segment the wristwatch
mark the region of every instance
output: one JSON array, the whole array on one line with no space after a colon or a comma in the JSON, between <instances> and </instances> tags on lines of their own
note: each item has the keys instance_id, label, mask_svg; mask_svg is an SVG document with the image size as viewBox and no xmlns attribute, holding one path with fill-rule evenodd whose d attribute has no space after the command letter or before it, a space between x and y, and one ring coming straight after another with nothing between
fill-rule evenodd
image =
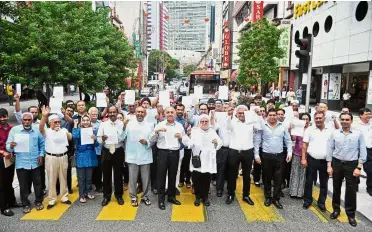
<instances>
[{"instance_id":1,"label":"wristwatch","mask_svg":"<svg viewBox=\"0 0 372 232\"><path fill-rule=\"evenodd\" d=\"M361 168L359 167L356 168L359 170L361 170Z\"/></svg>"}]
</instances>

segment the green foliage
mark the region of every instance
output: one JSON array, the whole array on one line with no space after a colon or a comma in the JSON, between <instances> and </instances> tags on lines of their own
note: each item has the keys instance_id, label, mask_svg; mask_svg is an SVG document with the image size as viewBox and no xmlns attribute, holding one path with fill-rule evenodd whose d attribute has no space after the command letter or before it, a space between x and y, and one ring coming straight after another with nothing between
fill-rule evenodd
<instances>
[{"instance_id":1,"label":"green foliage","mask_svg":"<svg viewBox=\"0 0 372 232\"><path fill-rule=\"evenodd\" d=\"M188 65L184 67L183 71L184 75L189 76L190 74L191 73L198 70L202 70L202 68L201 68L196 65Z\"/></svg>"},{"instance_id":2,"label":"green foliage","mask_svg":"<svg viewBox=\"0 0 372 232\"><path fill-rule=\"evenodd\" d=\"M31 7L19 7L19 18L13 23L6 23L4 29L4 46L1 51L0 62L0 71L4 77L30 86L36 89L41 89L43 84L60 84L64 85L71 84L77 84L81 90L87 93L99 92L106 86L113 90L126 88L124 78L131 76L130 69L136 67L133 50L124 37L124 33L115 29L110 23L107 9L99 9L95 12L91 10L91 2L33 2Z\"/></svg>"},{"instance_id":3,"label":"green foliage","mask_svg":"<svg viewBox=\"0 0 372 232\"><path fill-rule=\"evenodd\" d=\"M160 73L165 72L166 76L165 75L166 79L170 79L178 77L178 75L176 71L175 70L179 68L179 62L177 59L173 59L167 52L159 50L152 50L149 55L148 63L149 73L150 76L155 74L153 73L157 72Z\"/></svg>"},{"instance_id":4,"label":"green foliage","mask_svg":"<svg viewBox=\"0 0 372 232\"><path fill-rule=\"evenodd\" d=\"M247 87L257 83L260 78L262 83L272 82L277 80L279 73L279 69L276 61L284 56L284 51L279 46L279 41L282 30L277 28L268 20L265 18L252 24L250 30L243 32L239 41L240 42L238 56L240 57L240 61L238 79L239 83Z\"/></svg>"}]
</instances>

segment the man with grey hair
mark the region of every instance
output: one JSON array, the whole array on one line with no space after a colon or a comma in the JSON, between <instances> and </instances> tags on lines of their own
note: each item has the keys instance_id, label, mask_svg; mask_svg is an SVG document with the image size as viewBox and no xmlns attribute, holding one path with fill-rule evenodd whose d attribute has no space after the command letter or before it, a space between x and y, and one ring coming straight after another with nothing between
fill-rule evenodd
<instances>
[{"instance_id":1,"label":"man with grey hair","mask_svg":"<svg viewBox=\"0 0 372 232\"><path fill-rule=\"evenodd\" d=\"M33 183L35 194L35 205L37 210L42 210L44 207L42 203L43 199L41 177L41 173L40 171L44 156L44 138L38 129L32 126L33 122L33 115L27 112L22 114L22 125L15 126L11 130L6 145L8 151L13 152L17 158L15 162L20 189L20 195L24 213L28 213L31 212L31 205L28 197L30 192L29 189ZM17 150L18 146L29 145L28 150L25 146L23 151ZM30 143L24 143L26 139Z\"/></svg>"},{"instance_id":2,"label":"man with grey hair","mask_svg":"<svg viewBox=\"0 0 372 232\"><path fill-rule=\"evenodd\" d=\"M47 171L49 191L48 194L49 201L47 209L52 209L55 205L57 200L56 185L57 179L59 179L60 185L61 202L70 206L71 202L68 198L67 177L68 158L67 153L68 140L72 140L72 135L65 128L61 128L61 121L58 115L53 114L49 116L50 111L47 107L43 106L42 109L42 117L39 128L40 132L45 138L45 150L46 154L45 161L45 166ZM50 128L44 128L48 120Z\"/></svg>"}]
</instances>

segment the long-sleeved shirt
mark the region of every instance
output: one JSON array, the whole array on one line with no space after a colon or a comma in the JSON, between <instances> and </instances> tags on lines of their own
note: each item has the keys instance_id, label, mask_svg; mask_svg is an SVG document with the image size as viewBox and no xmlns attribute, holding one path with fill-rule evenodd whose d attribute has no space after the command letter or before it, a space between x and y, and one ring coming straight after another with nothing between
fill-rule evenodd
<instances>
[{"instance_id":1,"label":"long-sleeved shirt","mask_svg":"<svg viewBox=\"0 0 372 232\"><path fill-rule=\"evenodd\" d=\"M283 152L283 140L287 146L287 152L290 157L292 154L292 143L291 138L287 129L279 122L273 127L270 126L268 122L265 122L262 129L256 132L254 143L254 152L255 158L259 158L259 148L262 141L262 151L266 153L270 153L275 154Z\"/></svg>"},{"instance_id":2,"label":"long-sleeved shirt","mask_svg":"<svg viewBox=\"0 0 372 232\"><path fill-rule=\"evenodd\" d=\"M156 125L154 131L151 133L150 140L153 143L157 142L157 147L160 149L179 150L181 146L179 139L175 137L175 134L179 133L182 137L185 136L185 131L182 125L179 123L175 121L174 123L169 123L165 120ZM162 128L166 128L168 130L165 132L160 132L157 134L154 132Z\"/></svg>"},{"instance_id":3,"label":"long-sleeved shirt","mask_svg":"<svg viewBox=\"0 0 372 232\"><path fill-rule=\"evenodd\" d=\"M227 120L227 129L231 130L231 138L229 146L229 148L236 150L248 150L254 148L254 135L255 123L257 122L250 123L252 122L243 122L236 118L231 119L230 116Z\"/></svg>"},{"instance_id":4,"label":"long-sleeved shirt","mask_svg":"<svg viewBox=\"0 0 372 232\"><path fill-rule=\"evenodd\" d=\"M357 125L353 128L360 131L361 131L364 137L367 149L368 148L372 148L372 123L370 121L366 124L365 124L361 121L357 123Z\"/></svg>"},{"instance_id":5,"label":"long-sleeved shirt","mask_svg":"<svg viewBox=\"0 0 372 232\"><path fill-rule=\"evenodd\" d=\"M10 132L6 143L6 147L9 152L14 152L14 149L10 148L10 143L15 141L15 134L29 134L29 152L15 152L16 159L15 163L16 169L26 169L30 170L38 167L38 157L44 157L45 145L45 141L44 136L42 136L39 130L33 127L28 131L24 129L23 125L19 125L12 128Z\"/></svg>"},{"instance_id":6,"label":"long-sleeved shirt","mask_svg":"<svg viewBox=\"0 0 372 232\"><path fill-rule=\"evenodd\" d=\"M99 125L100 127L101 122L100 120L96 120L96 121L91 123L93 127L93 129L98 131ZM101 155L102 151L102 144L99 143L97 146L95 146L96 155Z\"/></svg>"},{"instance_id":7,"label":"long-sleeved shirt","mask_svg":"<svg viewBox=\"0 0 372 232\"><path fill-rule=\"evenodd\" d=\"M101 123L99 127L97 135L98 137L98 142L108 149L111 147L103 141L102 138L105 135L111 135L116 132L116 135L118 139L118 143L114 145L116 149L122 147L123 145L123 141L124 139L122 138L123 128L123 122L119 120L117 120L114 122L110 121L112 120L108 120L106 121Z\"/></svg>"},{"instance_id":8,"label":"long-sleeved shirt","mask_svg":"<svg viewBox=\"0 0 372 232\"><path fill-rule=\"evenodd\" d=\"M89 144L81 145L81 129L79 128L73 128L72 134L72 138L75 140L76 148L76 168L94 167L98 166L98 162L95 147L99 145L97 141L96 140L93 144ZM92 127L93 133L95 136L97 133L97 129L93 130L93 128Z\"/></svg>"},{"instance_id":9,"label":"long-sleeved shirt","mask_svg":"<svg viewBox=\"0 0 372 232\"><path fill-rule=\"evenodd\" d=\"M332 157L344 161L355 161L359 160L360 164L366 162L367 156L367 151L365 142L363 134L360 131L353 129L346 133L344 133L342 129L338 129L333 131L328 142L327 154L326 161L332 161Z\"/></svg>"},{"instance_id":10,"label":"long-sleeved shirt","mask_svg":"<svg viewBox=\"0 0 372 232\"><path fill-rule=\"evenodd\" d=\"M123 135L126 140L125 152L125 161L128 163L140 165L149 164L153 162L152 154L152 150L151 148L152 144L150 141L150 136L153 130L153 124L144 120L140 122L136 119L128 122ZM147 143L146 145L139 143L140 139L146 139Z\"/></svg>"}]
</instances>

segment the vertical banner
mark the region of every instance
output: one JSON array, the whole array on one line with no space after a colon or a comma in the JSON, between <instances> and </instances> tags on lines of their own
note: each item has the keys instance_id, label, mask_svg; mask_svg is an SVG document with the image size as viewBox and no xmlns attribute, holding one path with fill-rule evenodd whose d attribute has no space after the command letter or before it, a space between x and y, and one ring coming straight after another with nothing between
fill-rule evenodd
<instances>
[{"instance_id":1,"label":"vertical banner","mask_svg":"<svg viewBox=\"0 0 372 232\"><path fill-rule=\"evenodd\" d=\"M340 100L340 96L341 80L341 74L339 73L330 73L329 88L328 95L328 99L331 100Z\"/></svg>"},{"instance_id":2,"label":"vertical banner","mask_svg":"<svg viewBox=\"0 0 372 232\"><path fill-rule=\"evenodd\" d=\"M223 36L224 34L223 45L223 68L229 68L230 60L230 30L227 28L225 28L224 31Z\"/></svg>"},{"instance_id":3,"label":"vertical banner","mask_svg":"<svg viewBox=\"0 0 372 232\"><path fill-rule=\"evenodd\" d=\"M322 82L321 97L322 100L327 100L328 86L328 79L329 75L330 74L326 73L322 75Z\"/></svg>"},{"instance_id":4,"label":"vertical banner","mask_svg":"<svg viewBox=\"0 0 372 232\"><path fill-rule=\"evenodd\" d=\"M263 1L254 1L253 4L253 10L252 19L253 23L258 21L259 20L263 18Z\"/></svg>"},{"instance_id":5,"label":"vertical banner","mask_svg":"<svg viewBox=\"0 0 372 232\"><path fill-rule=\"evenodd\" d=\"M371 70L369 75L368 86L367 100L367 104L372 104L372 70Z\"/></svg>"},{"instance_id":6,"label":"vertical banner","mask_svg":"<svg viewBox=\"0 0 372 232\"><path fill-rule=\"evenodd\" d=\"M277 27L284 30L283 31L280 36L279 45L279 47L283 49L284 51L284 57L279 60L279 67L289 67L290 47L291 26L291 20L281 20L281 24Z\"/></svg>"}]
</instances>

